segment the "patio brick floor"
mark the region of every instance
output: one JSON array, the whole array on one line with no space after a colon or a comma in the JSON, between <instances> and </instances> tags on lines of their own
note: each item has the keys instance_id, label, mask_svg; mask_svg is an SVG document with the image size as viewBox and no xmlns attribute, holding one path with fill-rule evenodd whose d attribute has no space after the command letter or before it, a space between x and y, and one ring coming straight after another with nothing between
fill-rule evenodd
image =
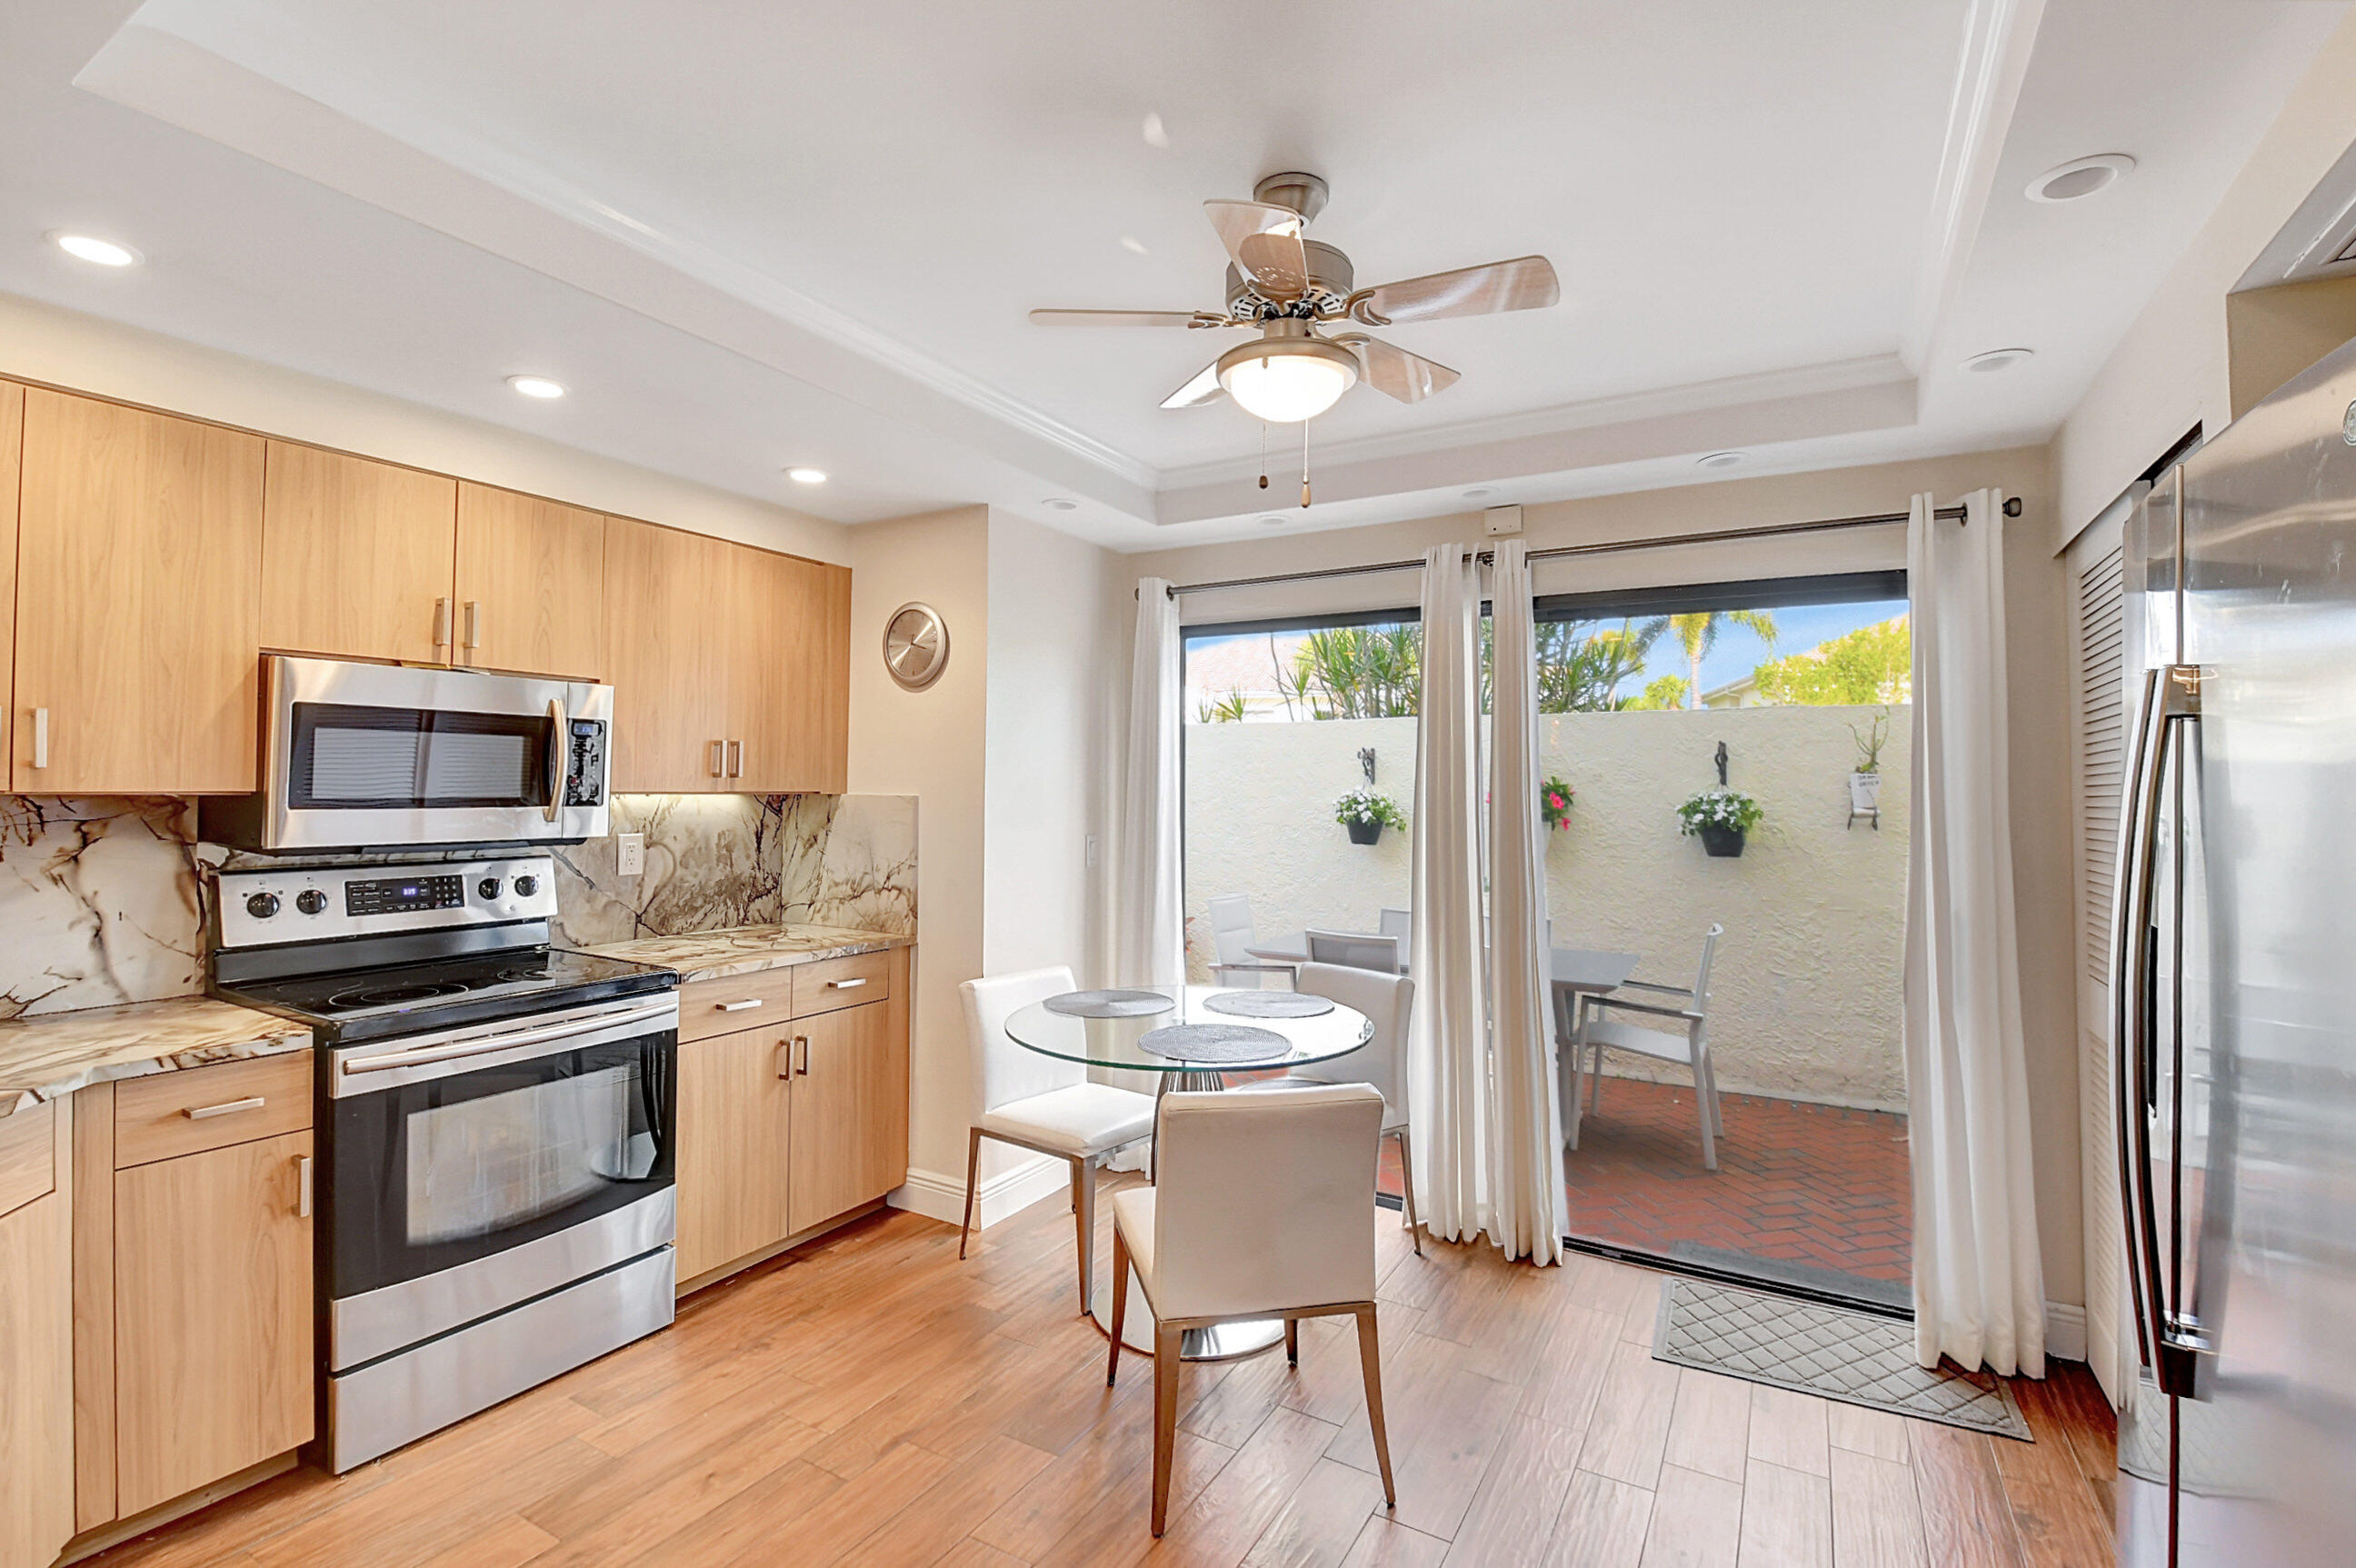
<instances>
[{"instance_id":1,"label":"patio brick floor","mask_svg":"<svg viewBox=\"0 0 2356 1568\"><path fill-rule=\"evenodd\" d=\"M1908 1280L1911 1267L1911 1196L1904 1115L1729 1093L1719 1096L1726 1133L1719 1142L1719 1171L1703 1169L1692 1090L1686 1086L1611 1079L1604 1084L1601 1111L1582 1122L1580 1147L1564 1155L1572 1236L1666 1256L1679 1241L1893 1283ZM1397 1195L1396 1144L1386 1144L1381 1190Z\"/></svg>"}]
</instances>

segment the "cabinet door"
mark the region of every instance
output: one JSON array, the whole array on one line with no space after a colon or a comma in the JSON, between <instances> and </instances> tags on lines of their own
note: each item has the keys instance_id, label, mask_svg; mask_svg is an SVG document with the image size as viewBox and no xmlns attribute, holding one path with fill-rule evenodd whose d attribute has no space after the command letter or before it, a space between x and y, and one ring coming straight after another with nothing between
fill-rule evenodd
<instances>
[{"instance_id":1,"label":"cabinet door","mask_svg":"<svg viewBox=\"0 0 2356 1568\"><path fill-rule=\"evenodd\" d=\"M463 481L457 485L456 596L459 602L459 662L494 670L581 679L601 679L605 673L603 559L605 521L602 515L519 493Z\"/></svg>"},{"instance_id":2,"label":"cabinet door","mask_svg":"<svg viewBox=\"0 0 2356 1568\"><path fill-rule=\"evenodd\" d=\"M727 694L732 678L726 615L733 590L730 575L740 551L720 540L627 520L609 519L606 527L605 581L608 678L616 692L611 789L616 793L711 792L725 788L712 748L728 736Z\"/></svg>"},{"instance_id":3,"label":"cabinet door","mask_svg":"<svg viewBox=\"0 0 2356 1568\"><path fill-rule=\"evenodd\" d=\"M312 1133L305 1131L121 1170L114 1176L114 1224L118 1515L124 1518L298 1446L314 1435L312 1223L302 1210L303 1166L312 1154Z\"/></svg>"},{"instance_id":4,"label":"cabinet door","mask_svg":"<svg viewBox=\"0 0 2356 1568\"><path fill-rule=\"evenodd\" d=\"M53 1190L0 1214L0 1568L48 1568L74 1528L71 1219L70 1191ZM70 1146L62 1128L54 1146L44 1141L42 1150L55 1161L54 1148Z\"/></svg>"},{"instance_id":5,"label":"cabinet door","mask_svg":"<svg viewBox=\"0 0 2356 1568\"><path fill-rule=\"evenodd\" d=\"M251 435L37 388L26 391L16 593L14 789L44 795L246 793L256 788L263 440ZM47 713L47 767L36 767L37 714Z\"/></svg>"},{"instance_id":6,"label":"cabinet door","mask_svg":"<svg viewBox=\"0 0 2356 1568\"><path fill-rule=\"evenodd\" d=\"M446 477L284 442L267 442L263 511L262 644L280 651L425 663L449 661L455 531L456 481Z\"/></svg>"},{"instance_id":7,"label":"cabinet door","mask_svg":"<svg viewBox=\"0 0 2356 1568\"><path fill-rule=\"evenodd\" d=\"M16 594L16 546L26 387L0 381L0 551L5 553L0 560L0 648L13 648ZM0 672L0 756L11 755L7 749L15 705L5 701L13 671L13 660L10 671Z\"/></svg>"},{"instance_id":8,"label":"cabinet door","mask_svg":"<svg viewBox=\"0 0 2356 1568\"><path fill-rule=\"evenodd\" d=\"M741 743L741 769L731 787L746 793L842 791L846 773L849 667L849 572L844 568L754 550L739 550L732 608L731 737Z\"/></svg>"},{"instance_id":9,"label":"cabinet door","mask_svg":"<svg viewBox=\"0 0 2356 1568\"><path fill-rule=\"evenodd\" d=\"M786 1032L774 1028L744 1031L682 1044L680 1047L677 1180L677 1274L682 1283L776 1242L789 1233L790 1048Z\"/></svg>"},{"instance_id":10,"label":"cabinet door","mask_svg":"<svg viewBox=\"0 0 2356 1568\"><path fill-rule=\"evenodd\" d=\"M802 1230L889 1192L906 1181L907 1042L905 1028L895 1028L892 1004L878 1003L798 1020L794 1029L806 1039L806 1068L794 1079L792 1141L792 1230Z\"/></svg>"}]
</instances>

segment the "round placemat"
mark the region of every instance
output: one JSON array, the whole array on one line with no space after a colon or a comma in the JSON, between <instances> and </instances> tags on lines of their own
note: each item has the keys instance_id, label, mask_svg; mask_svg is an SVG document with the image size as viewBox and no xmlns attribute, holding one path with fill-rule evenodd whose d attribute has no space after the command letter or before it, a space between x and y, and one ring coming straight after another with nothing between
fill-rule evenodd
<instances>
[{"instance_id":1,"label":"round placemat","mask_svg":"<svg viewBox=\"0 0 2356 1568\"><path fill-rule=\"evenodd\" d=\"M1148 1016L1170 1010L1175 1004L1172 997L1154 991L1112 989L1077 991L1049 997L1043 1004L1050 1012L1084 1018L1103 1019Z\"/></svg>"},{"instance_id":2,"label":"round placemat","mask_svg":"<svg viewBox=\"0 0 2356 1568\"><path fill-rule=\"evenodd\" d=\"M1215 993L1205 998L1202 1005L1210 1011L1239 1016L1267 1018L1301 1018L1323 1015L1333 1011L1335 1004L1331 999L1312 993L1284 991L1237 990Z\"/></svg>"},{"instance_id":3,"label":"round placemat","mask_svg":"<svg viewBox=\"0 0 2356 1568\"><path fill-rule=\"evenodd\" d=\"M1291 1046L1285 1036L1274 1031L1240 1025L1196 1024L1170 1026L1148 1032L1137 1043L1143 1051L1175 1061L1232 1065L1265 1064L1279 1061L1290 1055Z\"/></svg>"}]
</instances>

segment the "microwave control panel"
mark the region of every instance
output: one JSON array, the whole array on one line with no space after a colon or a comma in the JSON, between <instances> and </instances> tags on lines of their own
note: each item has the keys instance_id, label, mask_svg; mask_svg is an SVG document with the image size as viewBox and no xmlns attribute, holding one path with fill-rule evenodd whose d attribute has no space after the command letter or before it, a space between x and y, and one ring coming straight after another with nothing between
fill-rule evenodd
<instances>
[{"instance_id":1,"label":"microwave control panel","mask_svg":"<svg viewBox=\"0 0 2356 1568\"><path fill-rule=\"evenodd\" d=\"M603 721L578 719L570 721L567 746L568 765L562 801L567 807L588 807L605 804L607 770L607 725Z\"/></svg>"}]
</instances>

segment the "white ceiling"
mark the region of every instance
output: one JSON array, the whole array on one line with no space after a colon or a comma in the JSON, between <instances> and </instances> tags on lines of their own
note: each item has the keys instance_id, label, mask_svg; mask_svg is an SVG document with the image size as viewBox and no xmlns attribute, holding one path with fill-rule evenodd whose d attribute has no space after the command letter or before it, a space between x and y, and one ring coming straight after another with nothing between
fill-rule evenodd
<instances>
[{"instance_id":1,"label":"white ceiling","mask_svg":"<svg viewBox=\"0 0 2356 1568\"><path fill-rule=\"evenodd\" d=\"M1412 409L1361 390L1312 430L1321 505L1294 526L1342 525L1482 504L1694 479L1699 453L1740 446L1749 473L1991 446L2049 435L2222 190L2343 6L2339 0L1809 0L1791 5L1328 4L669 5L642 1L75 0L0 17L0 138L43 153L0 166L0 287L536 433L847 521L985 499L1129 549L1235 535L1289 487L1297 432L1277 431L1273 490L1257 489L1260 428L1230 405L1164 413L1157 401L1230 340L1225 334L1036 329L1032 306L1215 307L1224 257L1198 207L1288 166L1324 175L1333 196L1312 234L1350 252L1362 284L1539 251L1556 262L1565 297L1553 310L1390 328L1395 340L1464 372L1456 388ZM2029 177L2068 157L2118 150L2139 159L2130 179L2075 207L2026 202ZM106 275L62 258L41 234L89 227L139 245L148 264ZM561 404L524 406L501 382L518 370L553 374L574 390ZM1958 371L1968 353L2020 343L2039 357L1995 377ZM829 468L822 489L787 486L787 463ZM1166 149L1139 134L1149 112L1167 124Z\"/></svg>"}]
</instances>

